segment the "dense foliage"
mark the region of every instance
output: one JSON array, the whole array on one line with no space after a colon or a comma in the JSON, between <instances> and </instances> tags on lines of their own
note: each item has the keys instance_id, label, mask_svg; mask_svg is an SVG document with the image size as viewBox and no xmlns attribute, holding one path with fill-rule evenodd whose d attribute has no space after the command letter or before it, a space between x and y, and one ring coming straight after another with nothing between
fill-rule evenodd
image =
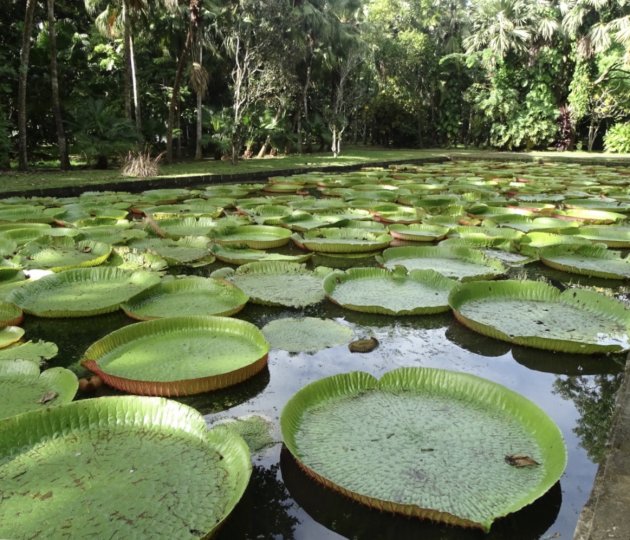
<instances>
[{"instance_id":1,"label":"dense foliage","mask_svg":"<svg viewBox=\"0 0 630 540\"><path fill-rule=\"evenodd\" d=\"M630 0L472 0L163 0L152 2L145 0L4 0L0 18L0 165L7 166L7 152L23 168L38 160L58 159L60 153L80 154L101 167L135 146L166 150L166 161L185 156L246 157L330 148L338 155L344 142L413 147L431 147L462 144L503 149L601 149L612 151L628 151L627 123L630 118Z\"/></svg>"}]
</instances>

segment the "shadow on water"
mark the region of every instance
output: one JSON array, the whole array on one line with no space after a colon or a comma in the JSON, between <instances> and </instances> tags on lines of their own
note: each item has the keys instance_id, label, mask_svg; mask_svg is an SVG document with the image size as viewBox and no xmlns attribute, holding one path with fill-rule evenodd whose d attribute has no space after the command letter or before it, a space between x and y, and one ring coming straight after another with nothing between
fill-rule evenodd
<instances>
[{"instance_id":1,"label":"shadow on water","mask_svg":"<svg viewBox=\"0 0 630 540\"><path fill-rule=\"evenodd\" d=\"M547 351L519 346L512 346L512 357L520 364L536 371L566 375L616 374L623 371L625 361L623 355L584 355Z\"/></svg>"},{"instance_id":2,"label":"shadow on water","mask_svg":"<svg viewBox=\"0 0 630 540\"><path fill-rule=\"evenodd\" d=\"M25 339L33 339L50 341L56 344L59 350L58 355L48 362L49 366L60 366L69 368L78 373L86 372L78 363L89 346L96 341L114 330L135 322L120 311L92 317L68 318L38 318L27 315L22 325L26 332Z\"/></svg>"},{"instance_id":3,"label":"shadow on water","mask_svg":"<svg viewBox=\"0 0 630 540\"><path fill-rule=\"evenodd\" d=\"M270 371L266 368L253 377L239 384L216 391L177 398L176 400L182 403L194 408L203 415L218 413L234 407L252 399L262 393L268 385L270 381Z\"/></svg>"},{"instance_id":4,"label":"shadow on water","mask_svg":"<svg viewBox=\"0 0 630 540\"><path fill-rule=\"evenodd\" d=\"M291 495L300 506L316 521L339 534L355 540L404 540L409 539L438 540L532 540L540 538L555 522L562 502L562 493L558 482L545 495L532 504L515 513L496 521L487 535L481 531L459 528L382 512L365 506L327 488L316 482L305 474L288 450L282 448L280 463L283 480Z\"/></svg>"},{"instance_id":5,"label":"shadow on water","mask_svg":"<svg viewBox=\"0 0 630 540\"><path fill-rule=\"evenodd\" d=\"M483 336L481 334L474 332L458 322L453 320L446 330L445 336L449 341L470 352L480 355L490 357L500 357L510 352L511 345L505 342Z\"/></svg>"},{"instance_id":6,"label":"shadow on water","mask_svg":"<svg viewBox=\"0 0 630 540\"><path fill-rule=\"evenodd\" d=\"M267 468L260 466L254 466L250 482L242 498L215 537L216 540L248 540L274 538L285 540L290 540L294 538L295 528L299 523L297 519L288 512L293 503L291 497L279 477L279 465L275 464Z\"/></svg>"}]
</instances>

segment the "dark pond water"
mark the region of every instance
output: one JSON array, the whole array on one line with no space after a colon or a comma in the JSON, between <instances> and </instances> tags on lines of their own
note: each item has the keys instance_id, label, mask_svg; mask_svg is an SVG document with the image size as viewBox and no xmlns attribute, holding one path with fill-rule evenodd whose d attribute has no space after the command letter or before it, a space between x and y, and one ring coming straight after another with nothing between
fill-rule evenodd
<instances>
[{"instance_id":1,"label":"dark pond water","mask_svg":"<svg viewBox=\"0 0 630 540\"><path fill-rule=\"evenodd\" d=\"M603 452L614 395L620 383L624 357L566 355L513 346L474 333L461 325L449 314L400 318L353 313L327 302L302 310L296 310L249 305L238 316L260 327L273 319L291 316L318 316L344 320L354 327L358 336L374 335L381 345L369 354L352 354L344 345L312 354L292 354L275 350L270 353L268 369L251 380L234 388L181 400L201 410L209 424L227 416L259 414L270 418L276 426L282 407L294 393L310 382L331 375L361 369L378 376L397 367L410 366L437 367L475 374L504 385L534 401L550 415L563 432L569 452L568 467L559 484L535 504L495 524L488 535L385 514L365 508L319 486L303 474L279 443L254 457L254 473L245 496L218 535L219 539L327 539L331 538L465 540L479 538L514 540L572 538L578 516L589 495L599 459ZM51 363L80 369L77 363L85 349L96 339L132 321L120 313L83 320L51 320L28 318L24 324L29 339L47 339L58 344L61 354ZM564 282L570 281L569 275L532 265L527 267L527 276L545 275ZM579 283L611 288L621 295L628 294L613 281L581 279ZM206 276L218 265L195 271Z\"/></svg>"}]
</instances>

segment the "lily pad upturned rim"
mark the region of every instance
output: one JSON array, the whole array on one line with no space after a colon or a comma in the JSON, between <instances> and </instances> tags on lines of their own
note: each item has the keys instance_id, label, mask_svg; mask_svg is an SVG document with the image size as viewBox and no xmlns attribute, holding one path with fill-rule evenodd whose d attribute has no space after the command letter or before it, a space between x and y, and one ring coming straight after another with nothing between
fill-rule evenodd
<instances>
[{"instance_id":1,"label":"lily pad upturned rim","mask_svg":"<svg viewBox=\"0 0 630 540\"><path fill-rule=\"evenodd\" d=\"M481 528L487 532L495 519L519 510L543 495L559 480L567 464L567 452L560 429L541 408L523 396L501 385L474 375L433 368L399 368L385 374L379 380L367 372L352 372L320 379L304 387L291 397L281 412L280 425L284 444L299 465L307 474L328 487L364 504L378 509L420 518L435 520L453 525ZM545 448L542 464L545 468L545 475L538 488L532 493L526 493L520 499L507 504L501 515L489 516L485 520L477 522L462 518L435 508L425 508L375 498L353 491L335 483L317 472L316 468L302 462L300 449L296 439L305 412L326 402L355 397L369 390L383 390L398 393L413 391L420 392L428 388L432 391L447 395L464 395L474 397L480 401L503 411L509 410Z\"/></svg>"},{"instance_id":2,"label":"lily pad upturned rim","mask_svg":"<svg viewBox=\"0 0 630 540\"><path fill-rule=\"evenodd\" d=\"M621 352L617 346L592 344L586 344L576 341L552 339L539 336L510 336L490 325L468 318L459 311L466 302L480 299L507 298L535 301L561 302L582 309L586 306L595 313L602 314L627 328L630 334L630 313L621 302L592 291L584 289L567 289L562 292L555 287L541 281L521 280L505 280L503 281L476 281L464 283L456 287L449 295L449 303L457 320L474 331L493 338L521 345L548 350L582 354L588 354L612 352Z\"/></svg>"},{"instance_id":3,"label":"lily pad upturned rim","mask_svg":"<svg viewBox=\"0 0 630 540\"><path fill-rule=\"evenodd\" d=\"M269 225L241 225L225 232L214 237L214 241L225 246L236 245L245 245L253 249L270 249L284 246L289 242L292 232L287 228ZM252 235L249 239L238 234ZM254 238L257 233L263 235L259 238ZM276 238L264 238L265 234Z\"/></svg>"},{"instance_id":4,"label":"lily pad upturned rim","mask_svg":"<svg viewBox=\"0 0 630 540\"><path fill-rule=\"evenodd\" d=\"M313 229L306 232L301 236L294 234L292 237L298 246L303 247L311 251L321 253L354 253L379 251L388 246L392 239L389 233L385 230L380 233L376 233L357 228L324 227L326 228Z\"/></svg>"},{"instance_id":5,"label":"lily pad upturned rim","mask_svg":"<svg viewBox=\"0 0 630 540\"><path fill-rule=\"evenodd\" d=\"M613 251L602 245L580 245L563 244L542 248L539 252L539 257L542 263L552 268L571 273L609 279L618 279L622 280L630 278L630 259L622 258L621 252ZM600 263L597 268L585 267L577 261L569 262L565 257L587 258ZM614 267L607 266L607 262L626 266L626 273L616 271Z\"/></svg>"},{"instance_id":6,"label":"lily pad upturned rim","mask_svg":"<svg viewBox=\"0 0 630 540\"><path fill-rule=\"evenodd\" d=\"M16 326L20 324L23 320L24 316L23 311L20 307L15 304L7 302L0 301L0 328L8 326Z\"/></svg>"},{"instance_id":7,"label":"lily pad upturned rim","mask_svg":"<svg viewBox=\"0 0 630 540\"><path fill-rule=\"evenodd\" d=\"M497 259L493 259L486 256L480 252L466 247L454 246L414 246L394 247L384 250L381 257L384 267L392 260L408 258L408 259L419 258L440 258L453 259L484 266L489 269L486 273L460 278L461 281L465 281L487 279L492 279L507 272L507 269L503 263ZM404 266L404 262L399 262L400 266Z\"/></svg>"},{"instance_id":8,"label":"lily pad upturned rim","mask_svg":"<svg viewBox=\"0 0 630 540\"><path fill-rule=\"evenodd\" d=\"M394 310L380 305L365 305L349 303L340 303L334 296L334 290L338 285L349 281L376 278L395 281L400 280L411 280L439 290L451 291L456 286L457 282L433 270L413 270L408 272L402 267L398 267L392 270L381 268L351 268L345 271L336 271L326 276L323 283L324 290L328 299L332 302L350 310L369 313L375 313L389 315L412 315L435 314L449 311L448 301L444 306L431 307L419 306L413 309Z\"/></svg>"},{"instance_id":9,"label":"lily pad upturned rim","mask_svg":"<svg viewBox=\"0 0 630 540\"><path fill-rule=\"evenodd\" d=\"M128 271L113 267L92 267L68 270L46 276L36 281L28 282L20 288L14 290L8 295L7 300L19 306L26 313L41 317L84 317L108 313L118 310L121 303L144 290L158 283L160 279L159 274L142 270L134 271ZM111 303L104 301L102 306L90 309L81 309L79 301L75 309L61 309L38 306L38 298L43 297L45 303L47 291L54 290L57 285L72 287L73 282L88 283L100 280L106 281L127 280L132 280L136 286L126 297Z\"/></svg>"},{"instance_id":10,"label":"lily pad upturned rim","mask_svg":"<svg viewBox=\"0 0 630 540\"><path fill-rule=\"evenodd\" d=\"M234 304L230 309L213 313L208 312L200 315L229 316L236 314L245 307L249 297L234 284L226 280L213 278L206 278L198 276L180 276L174 279L166 279L154 286L140 293L121 305L121 309L131 318L142 321L174 316L172 314L160 316L143 314L143 306L157 298L164 297L181 292L197 291L201 294L217 294L220 289L230 293L230 297L234 300Z\"/></svg>"},{"instance_id":11,"label":"lily pad upturned rim","mask_svg":"<svg viewBox=\"0 0 630 540\"><path fill-rule=\"evenodd\" d=\"M221 500L225 503L223 514L218 522L208 523L208 530L203 532L205 537L219 527L234 508L243 495L251 477L252 467L250 453L245 441L231 430L221 427L208 430L203 416L193 408L171 400L133 396L113 396L78 401L40 411L23 413L0 422L0 458L14 457L37 444L45 444L45 440L54 440L61 436L80 433L87 430L107 430L111 426L124 427L132 431L150 429L163 432L165 436L176 436L180 433L185 437L197 440L222 456L221 463L229 472L229 486ZM40 499L34 498L33 504L40 504ZM87 532L83 530L75 532L81 536ZM191 534L187 527L184 533ZM149 499L146 504L154 504ZM187 461L181 460L183 466ZM53 517L47 516L49 522Z\"/></svg>"},{"instance_id":12,"label":"lily pad upturned rim","mask_svg":"<svg viewBox=\"0 0 630 540\"><path fill-rule=\"evenodd\" d=\"M260 330L251 323L241 320L227 317L209 316L189 316L187 317L171 317L140 322L113 331L94 343L84 352L81 364L97 375L109 386L129 393L153 396L181 396L209 392L238 384L254 376L266 367L268 359L269 345ZM227 329L227 333L244 335L259 347L263 354L254 361L244 366L228 372L190 379L180 379L168 381L155 381L127 378L110 374L98 364L98 359L119 347L152 334L158 335L189 329L214 329L218 327Z\"/></svg>"}]
</instances>

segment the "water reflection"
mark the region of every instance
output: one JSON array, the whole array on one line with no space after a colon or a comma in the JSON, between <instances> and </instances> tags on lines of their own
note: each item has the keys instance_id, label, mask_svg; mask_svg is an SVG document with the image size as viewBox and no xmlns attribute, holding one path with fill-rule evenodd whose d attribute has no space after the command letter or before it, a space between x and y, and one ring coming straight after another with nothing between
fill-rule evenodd
<instances>
[{"instance_id":1,"label":"water reflection","mask_svg":"<svg viewBox=\"0 0 630 540\"><path fill-rule=\"evenodd\" d=\"M192 407L198 410L203 415L211 414L224 411L241 404L252 399L263 392L270 382L270 371L266 368L253 377L239 384L226 388L210 392L177 398L177 401Z\"/></svg>"},{"instance_id":2,"label":"water reflection","mask_svg":"<svg viewBox=\"0 0 630 540\"><path fill-rule=\"evenodd\" d=\"M250 482L242 498L224 525L216 536L216 540L246 540L274 538L289 540L293 539L298 520L288 512L292 505L290 496L279 477L279 465L275 464L267 468L262 466L254 466Z\"/></svg>"},{"instance_id":3,"label":"water reflection","mask_svg":"<svg viewBox=\"0 0 630 540\"><path fill-rule=\"evenodd\" d=\"M490 357L499 357L509 353L511 346L509 343L486 337L469 329L455 320L453 320L447 329L445 336L449 341L470 352L480 355Z\"/></svg>"},{"instance_id":4,"label":"water reflection","mask_svg":"<svg viewBox=\"0 0 630 540\"><path fill-rule=\"evenodd\" d=\"M558 482L547 494L520 511L496 522L489 533L485 534L481 531L458 528L381 512L364 506L322 486L307 476L299 467L289 452L283 447L280 462L283 480L291 495L300 506L314 519L329 529L354 540L402 540L409 539L438 540L532 540L540 538L555 522L562 502L562 493Z\"/></svg>"},{"instance_id":5,"label":"water reflection","mask_svg":"<svg viewBox=\"0 0 630 540\"><path fill-rule=\"evenodd\" d=\"M623 370L623 355L607 355L603 354L583 355L549 351L514 345L512 349L512 355L517 362L533 370L550 373L568 375L615 374Z\"/></svg>"},{"instance_id":6,"label":"water reflection","mask_svg":"<svg viewBox=\"0 0 630 540\"><path fill-rule=\"evenodd\" d=\"M38 318L27 315L22 326L26 330L25 338L50 341L57 344L59 351L58 355L47 364L51 366L57 366L68 367L78 373L87 372L78 363L86 349L93 343L114 330L135 322L120 311L113 313L91 317L67 318Z\"/></svg>"},{"instance_id":7,"label":"water reflection","mask_svg":"<svg viewBox=\"0 0 630 540\"><path fill-rule=\"evenodd\" d=\"M623 373L617 373L613 375L597 375L593 377L576 376L564 377L558 377L554 383L554 393L568 400L572 400L580 415L573 431L579 438L582 446L594 462L600 463L606 455L606 445L610 429L615 403L615 397L623 378Z\"/></svg>"}]
</instances>

